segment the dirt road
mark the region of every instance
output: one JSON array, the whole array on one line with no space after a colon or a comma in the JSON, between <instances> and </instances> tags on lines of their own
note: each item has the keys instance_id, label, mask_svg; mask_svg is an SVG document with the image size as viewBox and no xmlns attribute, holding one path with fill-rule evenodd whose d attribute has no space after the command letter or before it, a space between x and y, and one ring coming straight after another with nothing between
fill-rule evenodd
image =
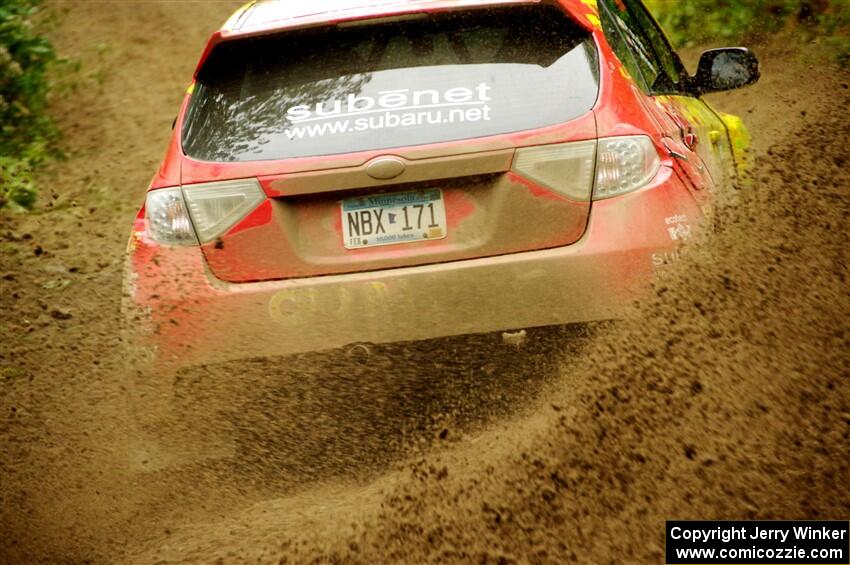
<instances>
[{"instance_id":1,"label":"dirt road","mask_svg":"<svg viewBox=\"0 0 850 565\"><path fill-rule=\"evenodd\" d=\"M339 358L302 357L287 369L292 376L321 375L307 392L301 436L274 434L274 405L255 404L246 420L258 438L256 451L239 460L138 474L130 471L118 330L121 266L128 227L168 138L170 124L206 36L239 2L52 2L51 9L64 14L54 34L59 51L84 60L80 84L54 101L70 157L44 174L42 206L33 216L0 215L0 563L304 562L316 558L371 563L389 561L660 563L665 518L847 518L850 514L850 382L848 362L848 166L845 143L850 125L840 111L850 104L849 75L815 67L816 46L794 53L775 46L762 50L764 80L754 88L715 99L717 106L745 117L762 157L754 185L722 211L720 231L707 244L693 247L626 319L576 340L548 334L517 355L482 338L441 342L434 351L381 350L371 368L350 360L343 379ZM399 356L418 371L397 369ZM285 445L288 459L274 450Z\"/></svg>"}]
</instances>

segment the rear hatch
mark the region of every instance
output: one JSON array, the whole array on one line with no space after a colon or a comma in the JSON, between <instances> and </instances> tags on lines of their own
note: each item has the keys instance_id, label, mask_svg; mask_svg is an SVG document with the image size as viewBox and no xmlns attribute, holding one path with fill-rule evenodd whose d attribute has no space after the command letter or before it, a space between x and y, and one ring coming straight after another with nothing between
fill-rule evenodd
<instances>
[{"instance_id":1,"label":"rear hatch","mask_svg":"<svg viewBox=\"0 0 850 565\"><path fill-rule=\"evenodd\" d=\"M581 238L589 216L595 142L517 150L533 131L573 121L586 140L596 137L590 112L599 90L597 51L589 33L552 5L535 5L407 15L228 41L218 44L200 70L182 132L183 150L196 167L208 162L212 181L218 164L261 162L264 173L254 181L263 191L254 208L223 231L202 236L203 250L213 274L224 281L241 282L345 273L484 257L567 245ZM280 163L279 174L268 174L270 163Z\"/></svg>"}]
</instances>

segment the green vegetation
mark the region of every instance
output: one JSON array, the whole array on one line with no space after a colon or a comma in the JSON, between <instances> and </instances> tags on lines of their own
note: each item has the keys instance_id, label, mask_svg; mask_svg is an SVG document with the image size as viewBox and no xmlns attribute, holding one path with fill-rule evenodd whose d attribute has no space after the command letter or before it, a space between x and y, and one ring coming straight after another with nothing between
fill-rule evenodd
<instances>
[{"instance_id":1,"label":"green vegetation","mask_svg":"<svg viewBox=\"0 0 850 565\"><path fill-rule=\"evenodd\" d=\"M48 72L58 59L50 42L39 34L34 24L41 0L0 0L0 208L10 205L28 208L34 204L37 195L32 173L55 151L53 147L57 134L54 124L46 113L47 99L49 88Z\"/></svg>"},{"instance_id":2,"label":"green vegetation","mask_svg":"<svg viewBox=\"0 0 850 565\"><path fill-rule=\"evenodd\" d=\"M644 0L677 46L702 45L715 42L719 39L734 43L747 41L766 34L791 29L805 37L824 36L827 42L835 48L838 58L846 63L850 62L850 2L846 0Z\"/></svg>"}]
</instances>

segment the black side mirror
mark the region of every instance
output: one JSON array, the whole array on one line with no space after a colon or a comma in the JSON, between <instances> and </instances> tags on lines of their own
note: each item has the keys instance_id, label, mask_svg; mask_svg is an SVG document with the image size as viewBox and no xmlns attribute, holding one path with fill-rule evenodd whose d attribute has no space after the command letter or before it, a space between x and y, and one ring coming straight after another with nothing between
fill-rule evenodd
<instances>
[{"instance_id":1,"label":"black side mirror","mask_svg":"<svg viewBox=\"0 0 850 565\"><path fill-rule=\"evenodd\" d=\"M737 48L722 48L705 51L701 56L696 75L690 80L695 91L699 94L724 91L735 89L750 85L758 81L760 74L758 60L752 52L745 48L735 47Z\"/></svg>"}]
</instances>

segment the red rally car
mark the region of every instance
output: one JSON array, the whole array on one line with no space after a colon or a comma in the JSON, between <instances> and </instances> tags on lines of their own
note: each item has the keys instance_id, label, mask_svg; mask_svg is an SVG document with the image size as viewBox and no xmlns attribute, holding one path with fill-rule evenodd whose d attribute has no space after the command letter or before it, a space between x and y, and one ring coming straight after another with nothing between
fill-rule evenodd
<instances>
[{"instance_id":1,"label":"red rally car","mask_svg":"<svg viewBox=\"0 0 850 565\"><path fill-rule=\"evenodd\" d=\"M615 318L654 273L675 258L677 248L710 214L713 194L745 169L748 138L740 119L713 110L701 95L746 86L758 80L758 62L746 48L727 48L704 52L695 76L688 74L649 11L637 0L261 0L247 4L210 38L181 107L169 147L135 221L129 245L124 307L132 342L148 354L154 378L166 379L180 368L208 362L327 349L358 342L388 342Z\"/></svg>"}]
</instances>

